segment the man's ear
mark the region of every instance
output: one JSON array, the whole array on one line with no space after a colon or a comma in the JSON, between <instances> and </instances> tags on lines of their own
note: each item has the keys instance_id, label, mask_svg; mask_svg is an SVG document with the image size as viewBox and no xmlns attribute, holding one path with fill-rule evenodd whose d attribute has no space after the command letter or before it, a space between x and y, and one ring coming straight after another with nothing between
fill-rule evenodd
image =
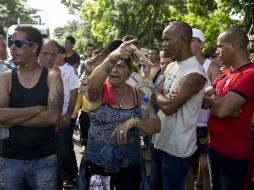
<instances>
[{"instance_id":1,"label":"man's ear","mask_svg":"<svg viewBox=\"0 0 254 190\"><path fill-rule=\"evenodd\" d=\"M202 50L204 46L204 42L200 42L200 46Z\"/></svg>"},{"instance_id":2,"label":"man's ear","mask_svg":"<svg viewBox=\"0 0 254 190\"><path fill-rule=\"evenodd\" d=\"M37 53L38 48L38 44L36 43L34 43L30 46L32 46L32 51L33 53Z\"/></svg>"},{"instance_id":3,"label":"man's ear","mask_svg":"<svg viewBox=\"0 0 254 190\"><path fill-rule=\"evenodd\" d=\"M232 41L231 43L231 47L234 48L238 47L239 45L240 44L235 41Z\"/></svg>"}]
</instances>

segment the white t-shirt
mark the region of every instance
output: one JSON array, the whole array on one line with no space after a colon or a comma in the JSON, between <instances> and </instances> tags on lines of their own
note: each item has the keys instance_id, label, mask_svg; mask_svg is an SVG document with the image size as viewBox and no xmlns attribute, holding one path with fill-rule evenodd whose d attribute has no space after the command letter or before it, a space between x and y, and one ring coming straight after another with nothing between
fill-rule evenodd
<instances>
[{"instance_id":1,"label":"white t-shirt","mask_svg":"<svg viewBox=\"0 0 254 190\"><path fill-rule=\"evenodd\" d=\"M141 75L135 72L132 72L131 76L130 76L126 82L128 84L131 86L141 90L145 93L144 94L150 97L152 93L152 83L149 83L145 81Z\"/></svg>"},{"instance_id":2,"label":"white t-shirt","mask_svg":"<svg viewBox=\"0 0 254 190\"><path fill-rule=\"evenodd\" d=\"M208 120L210 115L210 109L201 109L199 115L197 125L199 127L207 127ZM203 65L203 66L204 69L207 75L209 67L211 65L212 61L210 59L206 59ZM207 76L207 80L206 87L207 87L211 86L211 82L208 78Z\"/></svg>"},{"instance_id":3,"label":"white t-shirt","mask_svg":"<svg viewBox=\"0 0 254 190\"><path fill-rule=\"evenodd\" d=\"M80 84L78 76L76 72L75 71L74 67L70 65L67 63L63 64L65 65L59 67L61 71L61 76L63 81L64 91L64 97L63 114L65 114L66 113L69 105L70 98L70 94L71 90L77 89L78 88Z\"/></svg>"},{"instance_id":4,"label":"white t-shirt","mask_svg":"<svg viewBox=\"0 0 254 190\"><path fill-rule=\"evenodd\" d=\"M158 114L161 121L161 132L155 135L155 141L154 147L174 156L183 158L188 157L194 154L197 148L196 143L197 138L196 135L196 125L204 94L204 88L200 92L193 96L175 113L167 116L165 113L160 110ZM192 73L197 73L201 75L206 78L206 74L203 68L195 57L193 57L181 62L174 62L169 64L166 69L164 74L165 80L163 92L166 97L169 97L171 92L175 90L179 86L182 79L186 76Z\"/></svg>"}]
</instances>

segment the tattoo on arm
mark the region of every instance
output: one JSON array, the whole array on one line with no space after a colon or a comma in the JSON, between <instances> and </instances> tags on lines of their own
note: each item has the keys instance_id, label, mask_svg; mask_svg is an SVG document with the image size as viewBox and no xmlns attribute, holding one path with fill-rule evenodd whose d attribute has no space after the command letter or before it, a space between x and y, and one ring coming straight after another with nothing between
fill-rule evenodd
<instances>
[{"instance_id":1,"label":"tattoo on arm","mask_svg":"<svg viewBox=\"0 0 254 190\"><path fill-rule=\"evenodd\" d=\"M52 110L57 110L57 112L62 113L63 106L63 102L64 98L63 93L57 88L56 87L56 92L49 100L49 108L54 109Z\"/></svg>"}]
</instances>

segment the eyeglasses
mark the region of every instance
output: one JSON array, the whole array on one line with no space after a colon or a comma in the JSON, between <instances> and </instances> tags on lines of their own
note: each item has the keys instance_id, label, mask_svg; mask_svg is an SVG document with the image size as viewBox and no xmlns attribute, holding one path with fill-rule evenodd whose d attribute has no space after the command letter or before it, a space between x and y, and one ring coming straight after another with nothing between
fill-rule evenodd
<instances>
[{"instance_id":1,"label":"eyeglasses","mask_svg":"<svg viewBox=\"0 0 254 190\"><path fill-rule=\"evenodd\" d=\"M21 48L25 45L24 44L32 45L33 43L34 42L23 40L16 40L8 39L8 46L10 49L13 45L14 44L17 48Z\"/></svg>"}]
</instances>

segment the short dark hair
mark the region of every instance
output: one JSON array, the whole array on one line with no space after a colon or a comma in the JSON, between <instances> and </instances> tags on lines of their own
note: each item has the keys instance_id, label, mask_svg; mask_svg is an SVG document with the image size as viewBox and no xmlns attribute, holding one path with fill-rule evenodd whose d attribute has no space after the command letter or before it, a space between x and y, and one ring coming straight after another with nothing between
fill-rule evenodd
<instances>
[{"instance_id":1,"label":"short dark hair","mask_svg":"<svg viewBox=\"0 0 254 190\"><path fill-rule=\"evenodd\" d=\"M204 54L203 54L206 59L207 57L207 59L211 57L214 57L216 54L217 47L210 47L206 49L205 48Z\"/></svg>"},{"instance_id":2,"label":"short dark hair","mask_svg":"<svg viewBox=\"0 0 254 190\"><path fill-rule=\"evenodd\" d=\"M67 35L66 40L69 40L74 46L76 41L75 38L73 36L68 36Z\"/></svg>"},{"instance_id":3,"label":"short dark hair","mask_svg":"<svg viewBox=\"0 0 254 190\"><path fill-rule=\"evenodd\" d=\"M236 28L233 28L229 29L225 31L224 40L226 42L232 42L234 41L238 43L240 47L245 48L243 49L247 48L249 41L247 34L247 32L246 34L243 30Z\"/></svg>"},{"instance_id":4,"label":"short dark hair","mask_svg":"<svg viewBox=\"0 0 254 190\"><path fill-rule=\"evenodd\" d=\"M59 45L59 49L58 50L60 54L66 54L66 50L63 46Z\"/></svg>"},{"instance_id":5,"label":"short dark hair","mask_svg":"<svg viewBox=\"0 0 254 190\"><path fill-rule=\"evenodd\" d=\"M158 54L160 54L160 50L156 47L152 47L147 50L150 51L148 50L153 50L157 51Z\"/></svg>"},{"instance_id":6,"label":"short dark hair","mask_svg":"<svg viewBox=\"0 0 254 190\"><path fill-rule=\"evenodd\" d=\"M192 28L188 23L181 21L175 21L170 24L171 27L174 27L174 29L179 38L185 39L189 42L187 43L191 43L192 39Z\"/></svg>"},{"instance_id":7,"label":"short dark hair","mask_svg":"<svg viewBox=\"0 0 254 190\"><path fill-rule=\"evenodd\" d=\"M86 50L88 46L89 47L94 47L95 50L95 45L91 43L88 43L85 47Z\"/></svg>"},{"instance_id":8,"label":"short dark hair","mask_svg":"<svg viewBox=\"0 0 254 190\"><path fill-rule=\"evenodd\" d=\"M30 41L37 44L38 46L37 53L36 51L37 56L38 56L41 50L42 44L42 35L40 31L36 28L31 26L18 26L15 30L15 31L22 32L26 33L27 35L26 40Z\"/></svg>"}]
</instances>

